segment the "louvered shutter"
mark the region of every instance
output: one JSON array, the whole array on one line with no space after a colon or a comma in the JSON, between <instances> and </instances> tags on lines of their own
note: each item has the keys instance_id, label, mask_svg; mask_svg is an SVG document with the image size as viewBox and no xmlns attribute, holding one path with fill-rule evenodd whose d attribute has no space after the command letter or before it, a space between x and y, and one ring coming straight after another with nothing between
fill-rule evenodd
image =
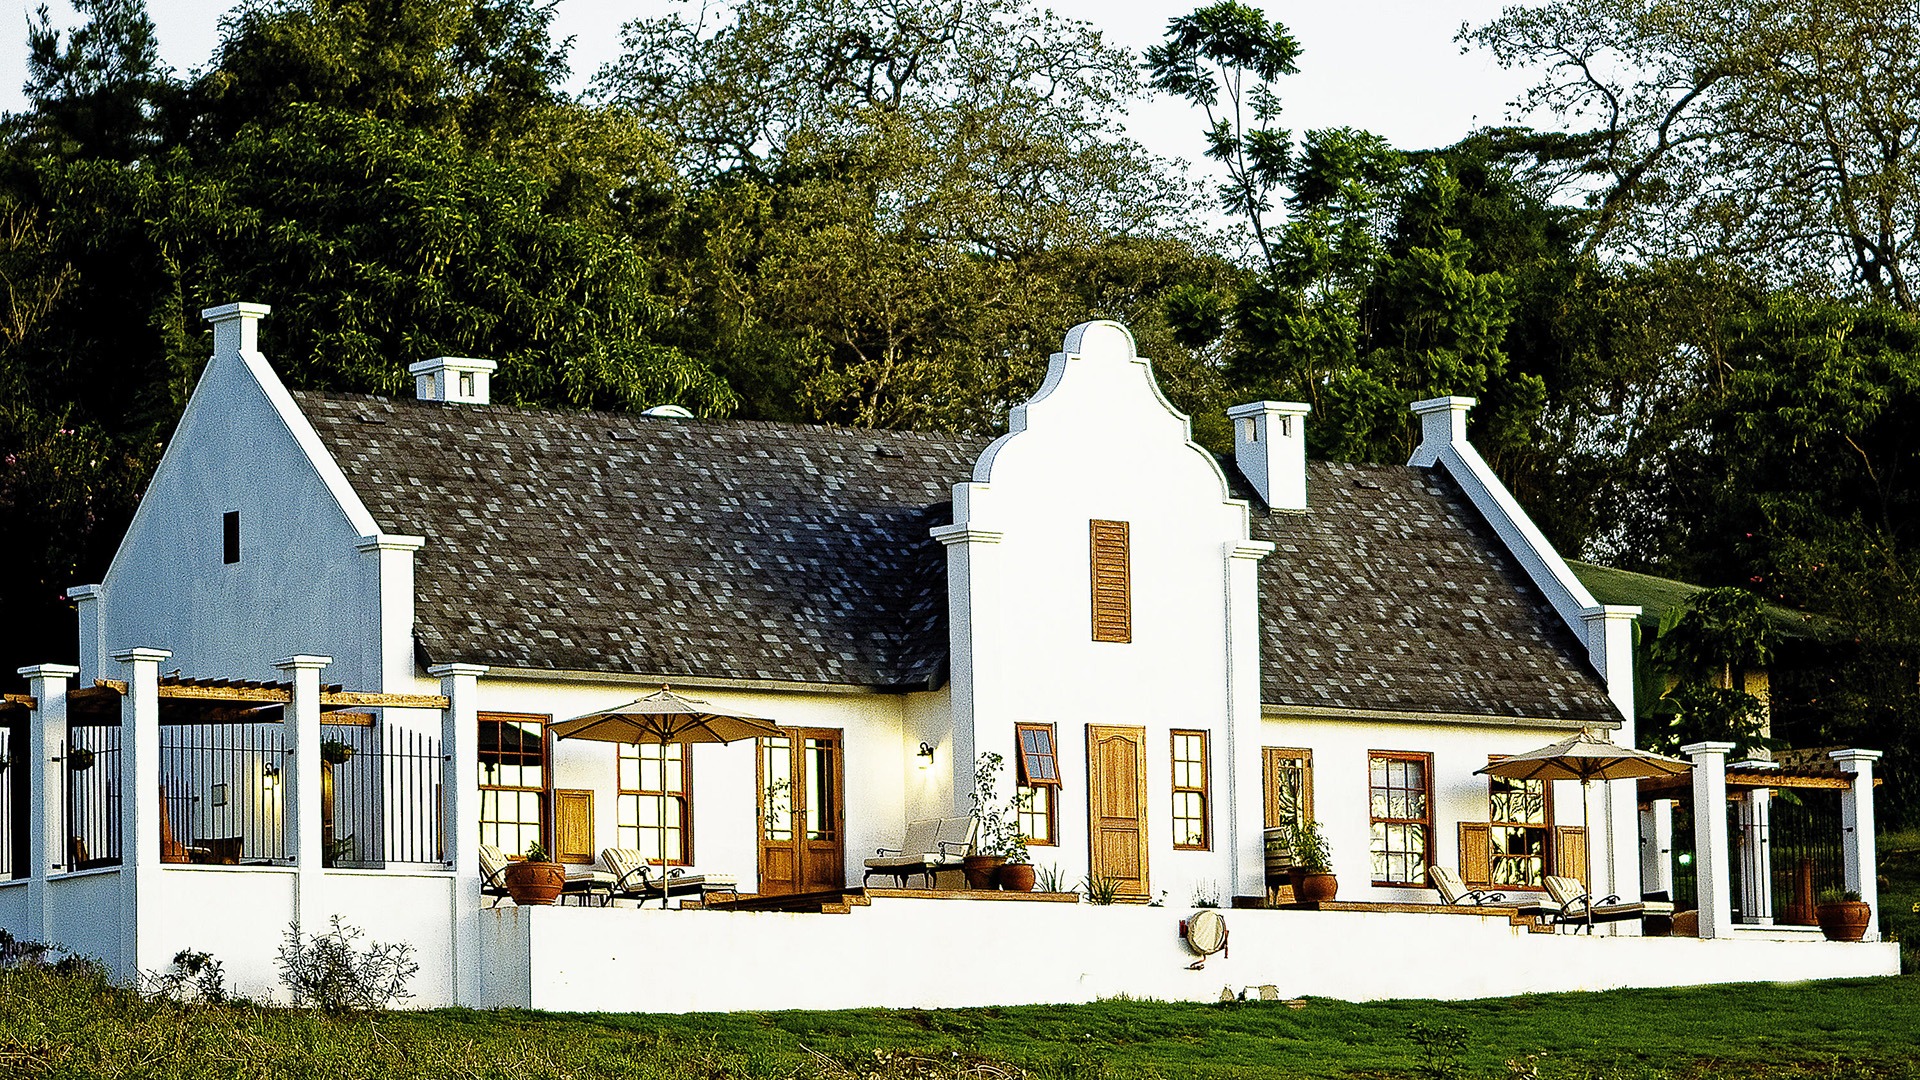
<instances>
[{"instance_id":1,"label":"louvered shutter","mask_svg":"<svg viewBox=\"0 0 1920 1080\"><path fill-rule=\"evenodd\" d=\"M1094 641L1127 643L1131 641L1129 552L1129 527L1128 522L1093 520L1090 525L1092 616L1092 637Z\"/></svg>"},{"instance_id":2,"label":"louvered shutter","mask_svg":"<svg viewBox=\"0 0 1920 1080\"><path fill-rule=\"evenodd\" d=\"M1588 880L1588 856L1587 831L1585 827L1562 826L1554 828L1553 873L1557 876L1577 878L1590 891L1592 886Z\"/></svg>"},{"instance_id":3,"label":"louvered shutter","mask_svg":"<svg viewBox=\"0 0 1920 1080\"><path fill-rule=\"evenodd\" d=\"M1477 888L1489 886L1491 876L1491 853L1490 826L1485 823L1460 822L1458 826L1459 848L1459 872L1466 885Z\"/></svg>"}]
</instances>

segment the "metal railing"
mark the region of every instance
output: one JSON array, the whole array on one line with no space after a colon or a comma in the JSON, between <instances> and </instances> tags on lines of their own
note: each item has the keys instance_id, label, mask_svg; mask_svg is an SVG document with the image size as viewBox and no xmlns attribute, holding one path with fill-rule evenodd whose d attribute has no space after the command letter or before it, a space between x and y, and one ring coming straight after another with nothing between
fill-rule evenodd
<instances>
[{"instance_id":1,"label":"metal railing","mask_svg":"<svg viewBox=\"0 0 1920 1080\"><path fill-rule=\"evenodd\" d=\"M160 731L160 797L168 815L162 833L162 861L220 864L286 864L291 862L284 812L293 761L284 744L284 728L276 722L163 726Z\"/></svg>"},{"instance_id":2,"label":"metal railing","mask_svg":"<svg viewBox=\"0 0 1920 1080\"><path fill-rule=\"evenodd\" d=\"M66 744L51 766L63 770L66 783L65 814L65 849L59 856L61 868L70 871L120 865L122 857L122 779L121 728L117 726L83 726L69 723Z\"/></svg>"},{"instance_id":3,"label":"metal railing","mask_svg":"<svg viewBox=\"0 0 1920 1080\"><path fill-rule=\"evenodd\" d=\"M0 880L27 877L27 809L26 798L30 784L27 771L25 732L13 724L0 725Z\"/></svg>"},{"instance_id":4,"label":"metal railing","mask_svg":"<svg viewBox=\"0 0 1920 1080\"><path fill-rule=\"evenodd\" d=\"M444 862L441 805L443 757L437 736L401 728L363 724L322 724L323 756L329 758L322 784L324 865L345 868L437 865Z\"/></svg>"},{"instance_id":5,"label":"metal railing","mask_svg":"<svg viewBox=\"0 0 1920 1080\"><path fill-rule=\"evenodd\" d=\"M1842 887L1844 880L1843 843L1838 793L1810 790L1774 798L1772 805L1772 874L1776 921L1796 925L1813 925L1816 921L1814 907L1822 890Z\"/></svg>"}]
</instances>

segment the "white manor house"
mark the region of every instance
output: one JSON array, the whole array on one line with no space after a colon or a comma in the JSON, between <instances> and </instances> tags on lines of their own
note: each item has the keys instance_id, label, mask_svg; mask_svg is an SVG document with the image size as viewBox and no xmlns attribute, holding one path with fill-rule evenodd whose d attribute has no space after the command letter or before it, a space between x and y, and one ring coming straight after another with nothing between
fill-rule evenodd
<instances>
[{"instance_id":1,"label":"white manor house","mask_svg":"<svg viewBox=\"0 0 1920 1080\"><path fill-rule=\"evenodd\" d=\"M1423 440L1400 467L1307 462L1304 405L1258 401L1231 410L1236 452L1223 459L1198 446L1120 324L1078 325L1000 438L496 406L492 362L447 357L415 365L416 399L288 390L256 346L263 304L211 308L215 349L103 583L75 587L80 635L0 708L8 760L0 928L103 958L122 979L163 968L182 947L212 952L244 993L275 994L274 952L291 923L316 933L333 917L418 950L417 1004L655 1011L1066 1002L1120 994L1201 1001L1244 988L1365 999L1894 974L1896 944L1831 942L1785 916L1790 868L1769 861L1769 793L1792 786L1837 805L1830 884L1873 896L1873 751L1837 750L1815 768L1727 761L1728 743L1689 746L1692 773L1663 783L1502 781L1478 770L1585 730L1632 747L1634 608L1597 603L1466 441L1467 398L1416 403ZM967 817L977 760L1000 754L1034 865L1065 888L1030 894L968 889L957 873L867 882L864 862L926 820ZM680 902L515 906L482 881L482 850L520 854L533 840L588 877L604 849L628 849L734 889ZM554 738L550 726L670 687L713 708L772 720L781 734L718 745L636 745ZM1335 901L1304 903L1268 875L1264 836L1303 819L1322 822L1339 885ZM1635 916L1588 929L1555 923L1547 877L1585 878L1596 895L1675 900L1684 937ZM1181 920L1217 902L1232 944L1198 965ZM1497 905L1449 904L1430 869L1503 893ZM1120 903L1096 906L1065 890L1105 882Z\"/></svg>"}]
</instances>

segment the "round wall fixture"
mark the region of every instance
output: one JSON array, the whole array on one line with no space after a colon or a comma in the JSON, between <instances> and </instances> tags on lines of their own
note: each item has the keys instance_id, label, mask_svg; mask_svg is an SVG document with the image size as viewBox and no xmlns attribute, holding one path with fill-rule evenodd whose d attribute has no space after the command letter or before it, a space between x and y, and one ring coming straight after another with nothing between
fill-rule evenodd
<instances>
[{"instance_id":1,"label":"round wall fixture","mask_svg":"<svg viewBox=\"0 0 1920 1080\"><path fill-rule=\"evenodd\" d=\"M1188 967L1197 970L1202 968L1207 957L1226 948L1228 932L1223 916L1217 910L1201 910L1186 920L1185 938L1190 949L1201 958Z\"/></svg>"}]
</instances>

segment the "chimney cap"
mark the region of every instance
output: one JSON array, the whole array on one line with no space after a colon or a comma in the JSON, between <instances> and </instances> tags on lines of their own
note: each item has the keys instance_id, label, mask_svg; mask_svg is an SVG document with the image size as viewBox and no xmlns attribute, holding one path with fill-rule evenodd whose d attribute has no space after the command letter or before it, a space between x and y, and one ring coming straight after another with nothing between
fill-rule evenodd
<instances>
[{"instance_id":1,"label":"chimney cap","mask_svg":"<svg viewBox=\"0 0 1920 1080\"><path fill-rule=\"evenodd\" d=\"M498 365L496 361L486 359L446 356L441 356L417 362L409 365L408 372L416 376L427 373L434 373L444 370L493 372L497 370Z\"/></svg>"}]
</instances>

